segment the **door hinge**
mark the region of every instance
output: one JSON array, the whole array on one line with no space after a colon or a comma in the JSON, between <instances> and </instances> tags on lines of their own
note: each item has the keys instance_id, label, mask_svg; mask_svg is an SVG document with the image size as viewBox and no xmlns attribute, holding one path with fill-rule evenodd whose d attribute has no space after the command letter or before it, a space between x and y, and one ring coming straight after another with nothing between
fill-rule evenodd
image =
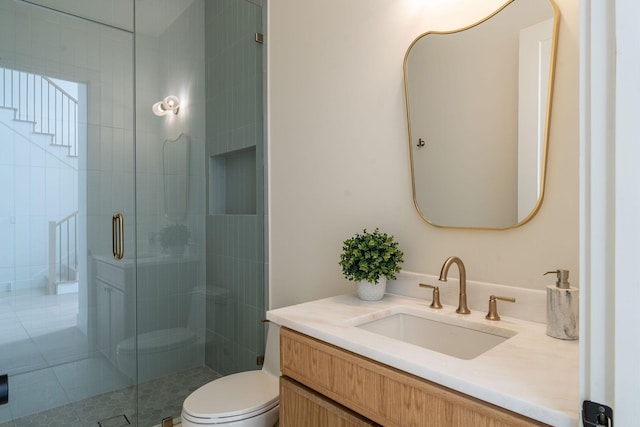
<instances>
[{"instance_id":1,"label":"door hinge","mask_svg":"<svg viewBox=\"0 0 640 427\"><path fill-rule=\"evenodd\" d=\"M600 426L613 427L613 410L608 406L595 402L585 400L583 403L583 409L582 413L583 425L586 427L596 427Z\"/></svg>"},{"instance_id":2,"label":"door hinge","mask_svg":"<svg viewBox=\"0 0 640 427\"><path fill-rule=\"evenodd\" d=\"M255 41L258 43L262 44L264 41L264 37L262 33L256 32L255 35Z\"/></svg>"}]
</instances>

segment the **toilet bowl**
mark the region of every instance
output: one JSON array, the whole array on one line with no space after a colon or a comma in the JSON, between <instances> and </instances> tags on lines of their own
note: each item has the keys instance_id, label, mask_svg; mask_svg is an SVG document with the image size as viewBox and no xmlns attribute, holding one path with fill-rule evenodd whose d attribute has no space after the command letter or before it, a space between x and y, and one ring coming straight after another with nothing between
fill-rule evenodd
<instances>
[{"instance_id":1,"label":"toilet bowl","mask_svg":"<svg viewBox=\"0 0 640 427\"><path fill-rule=\"evenodd\" d=\"M178 372L198 365L196 355L200 354L197 349L203 346L197 342L197 335L187 328L170 328L172 329L150 331L137 335L137 342L135 337L130 337L122 341L117 345L116 354L118 368L131 378L137 377L139 381L145 381L174 372Z\"/></svg>"},{"instance_id":2,"label":"toilet bowl","mask_svg":"<svg viewBox=\"0 0 640 427\"><path fill-rule=\"evenodd\" d=\"M231 427L273 427L278 422L279 408L279 326L269 322L265 355L265 360L262 370L241 372L220 378L204 385L189 395L183 403L182 418L182 427L201 427L208 426Z\"/></svg>"},{"instance_id":3,"label":"toilet bowl","mask_svg":"<svg viewBox=\"0 0 640 427\"><path fill-rule=\"evenodd\" d=\"M141 382L202 365L202 359L204 352L204 337L205 299L216 304L225 304L228 297L228 291L220 288L208 288L202 286L192 289L188 320L186 327L177 327L148 331L127 338L118 343L116 349L116 359L119 370L131 378L136 378Z\"/></svg>"}]
</instances>

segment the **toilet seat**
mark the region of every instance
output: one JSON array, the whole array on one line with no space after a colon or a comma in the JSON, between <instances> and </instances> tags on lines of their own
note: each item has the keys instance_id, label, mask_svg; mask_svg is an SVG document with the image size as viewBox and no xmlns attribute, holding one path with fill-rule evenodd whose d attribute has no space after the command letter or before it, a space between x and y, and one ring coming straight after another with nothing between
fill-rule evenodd
<instances>
[{"instance_id":1,"label":"toilet seat","mask_svg":"<svg viewBox=\"0 0 640 427\"><path fill-rule=\"evenodd\" d=\"M182 418L198 424L222 424L250 418L266 412L279 405L279 378L264 371L247 371L223 377L204 385L188 396L183 405Z\"/></svg>"}]
</instances>

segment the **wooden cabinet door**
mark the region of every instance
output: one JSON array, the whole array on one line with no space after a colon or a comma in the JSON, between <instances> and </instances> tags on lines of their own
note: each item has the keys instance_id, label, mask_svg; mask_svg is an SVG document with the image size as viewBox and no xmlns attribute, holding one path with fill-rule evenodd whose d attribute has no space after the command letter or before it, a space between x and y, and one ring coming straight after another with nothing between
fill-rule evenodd
<instances>
[{"instance_id":1,"label":"wooden cabinet door","mask_svg":"<svg viewBox=\"0 0 640 427\"><path fill-rule=\"evenodd\" d=\"M362 427L378 425L302 385L286 377L280 377L280 414L279 427Z\"/></svg>"}]
</instances>

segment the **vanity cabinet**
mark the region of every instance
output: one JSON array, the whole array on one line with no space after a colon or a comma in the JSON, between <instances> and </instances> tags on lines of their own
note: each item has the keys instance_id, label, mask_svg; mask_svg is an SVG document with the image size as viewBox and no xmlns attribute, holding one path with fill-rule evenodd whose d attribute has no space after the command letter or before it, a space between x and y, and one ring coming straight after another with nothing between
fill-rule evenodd
<instances>
[{"instance_id":1,"label":"vanity cabinet","mask_svg":"<svg viewBox=\"0 0 640 427\"><path fill-rule=\"evenodd\" d=\"M98 348L110 361L115 362L117 344L126 337L125 328L125 299L124 292L116 287L112 286L105 282L97 280L96 298L97 300L97 342Z\"/></svg>"},{"instance_id":2,"label":"vanity cabinet","mask_svg":"<svg viewBox=\"0 0 640 427\"><path fill-rule=\"evenodd\" d=\"M112 362L116 363L116 349L118 344L133 333L132 325L134 325L133 310L134 299L125 293L128 283L133 283L135 271L133 268L120 268L102 260L96 260L96 275L95 279L96 291L97 318L96 325L96 341L98 350L106 356Z\"/></svg>"},{"instance_id":3,"label":"vanity cabinet","mask_svg":"<svg viewBox=\"0 0 640 427\"><path fill-rule=\"evenodd\" d=\"M280 399L287 404L280 407L280 426L330 427L358 427L377 426L379 425L363 417L343 406L286 377L280 377Z\"/></svg>"},{"instance_id":4,"label":"vanity cabinet","mask_svg":"<svg viewBox=\"0 0 640 427\"><path fill-rule=\"evenodd\" d=\"M512 412L342 349L286 328L281 327L281 414L280 427L352 425L378 425L403 427L416 426L431 426L518 427L547 425ZM333 424L325 413L345 413L354 412L366 418L372 424ZM305 386L296 387L292 380Z\"/></svg>"}]
</instances>

